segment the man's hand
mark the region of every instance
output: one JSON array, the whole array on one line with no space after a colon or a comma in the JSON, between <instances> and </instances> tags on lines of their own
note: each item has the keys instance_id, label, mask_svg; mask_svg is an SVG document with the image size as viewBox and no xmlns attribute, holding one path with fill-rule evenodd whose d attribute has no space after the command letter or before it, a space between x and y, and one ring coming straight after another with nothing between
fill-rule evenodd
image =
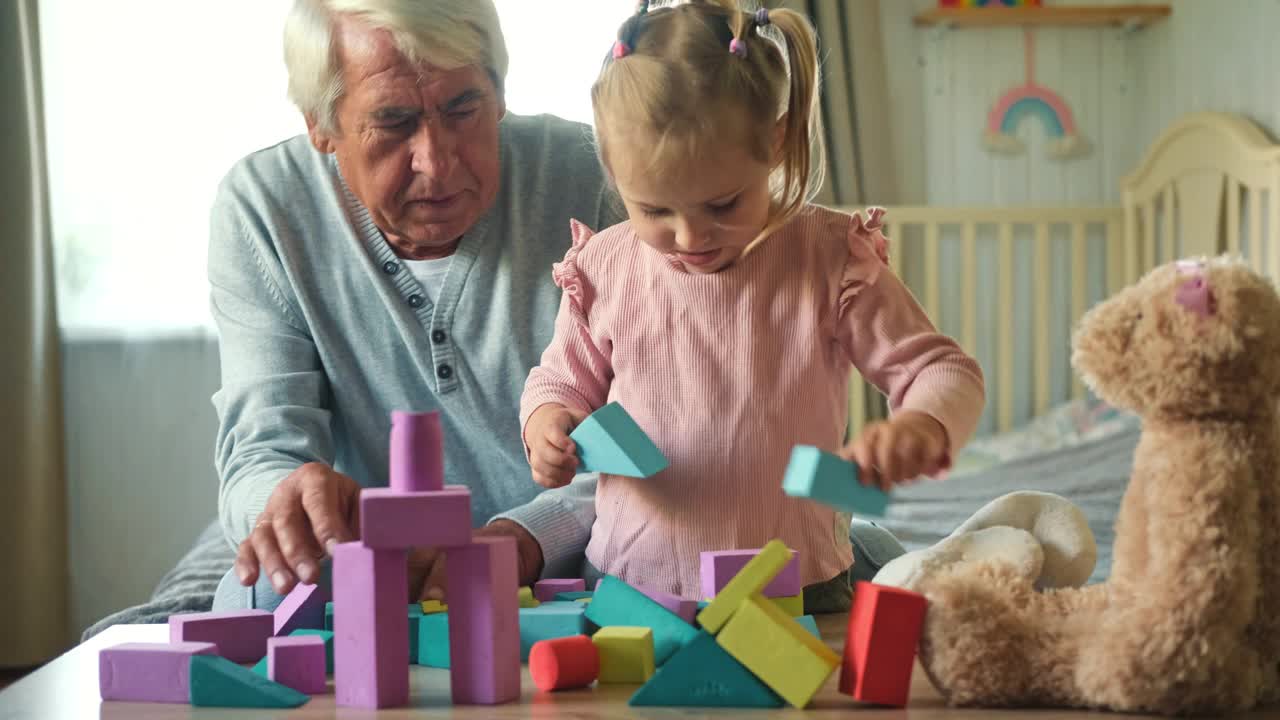
<instances>
[{"instance_id":1,"label":"man's hand","mask_svg":"<svg viewBox=\"0 0 1280 720\"><path fill-rule=\"evenodd\" d=\"M252 532L239 546L235 568L241 583L247 586L256 583L260 570L266 572L276 593L283 595L291 591L298 581L315 584L320 576L319 561L332 551L332 546L358 538L358 497L361 488L354 480L321 463L308 463L298 468L280 482L271 495Z\"/></svg>"},{"instance_id":2,"label":"man's hand","mask_svg":"<svg viewBox=\"0 0 1280 720\"><path fill-rule=\"evenodd\" d=\"M429 599L446 601L445 582L445 553L435 549L414 549L409 555L410 602ZM542 550L538 542L524 527L510 520L499 519L473 532L474 537L512 536L516 539L518 559L518 581L521 586L533 585L541 575L543 568Z\"/></svg>"}]
</instances>

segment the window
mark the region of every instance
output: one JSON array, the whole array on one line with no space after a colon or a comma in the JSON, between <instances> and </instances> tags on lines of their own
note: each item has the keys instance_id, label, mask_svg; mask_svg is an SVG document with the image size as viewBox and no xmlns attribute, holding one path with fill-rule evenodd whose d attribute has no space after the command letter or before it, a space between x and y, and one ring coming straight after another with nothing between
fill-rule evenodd
<instances>
[{"instance_id":1,"label":"window","mask_svg":"<svg viewBox=\"0 0 1280 720\"><path fill-rule=\"evenodd\" d=\"M65 333L151 334L212 327L207 307L206 252L209 210L219 181L238 158L304 131L303 121L286 96L286 73L282 58L281 31L291 0L225 0L217 2L43 0L40 5L43 82L53 230L57 261L60 321ZM589 87L619 25L634 8L634 0L558 0L554 3L496 0L511 56L507 95L510 111L523 114L548 113L590 123Z\"/></svg>"}]
</instances>

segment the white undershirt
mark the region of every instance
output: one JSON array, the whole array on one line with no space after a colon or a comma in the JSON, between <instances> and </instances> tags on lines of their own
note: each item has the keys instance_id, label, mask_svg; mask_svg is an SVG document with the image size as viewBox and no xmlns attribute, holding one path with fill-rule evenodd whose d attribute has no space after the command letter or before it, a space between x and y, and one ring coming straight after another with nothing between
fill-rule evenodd
<instances>
[{"instance_id":1,"label":"white undershirt","mask_svg":"<svg viewBox=\"0 0 1280 720\"><path fill-rule=\"evenodd\" d=\"M439 290L443 285L452 259L452 255L441 258L421 260L401 260L424 289L430 301L434 306L439 295Z\"/></svg>"}]
</instances>

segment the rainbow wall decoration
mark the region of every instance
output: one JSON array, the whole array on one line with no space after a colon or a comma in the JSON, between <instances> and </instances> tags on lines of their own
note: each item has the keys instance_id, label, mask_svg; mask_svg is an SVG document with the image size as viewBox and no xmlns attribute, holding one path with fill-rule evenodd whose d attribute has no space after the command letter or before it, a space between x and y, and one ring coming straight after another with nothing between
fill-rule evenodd
<instances>
[{"instance_id":1,"label":"rainbow wall decoration","mask_svg":"<svg viewBox=\"0 0 1280 720\"><path fill-rule=\"evenodd\" d=\"M1078 134L1073 115L1068 105L1057 93L1034 82L1034 45L1031 30L1024 33L1024 51L1027 77L1025 84L1012 88L1000 97L989 112L984 135L984 144L989 150L1006 154L1019 154L1025 150L1024 144L1015 134L1019 124L1029 117L1036 118L1041 122L1050 141L1048 153L1051 158L1063 160L1087 154L1090 149L1089 143Z\"/></svg>"}]
</instances>

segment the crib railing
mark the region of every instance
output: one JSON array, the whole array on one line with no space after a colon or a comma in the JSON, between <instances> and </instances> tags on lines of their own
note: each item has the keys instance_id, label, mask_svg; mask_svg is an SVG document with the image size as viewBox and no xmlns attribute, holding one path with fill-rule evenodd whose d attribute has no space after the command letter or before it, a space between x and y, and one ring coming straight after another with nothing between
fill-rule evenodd
<instances>
[{"instance_id":1,"label":"crib railing","mask_svg":"<svg viewBox=\"0 0 1280 720\"><path fill-rule=\"evenodd\" d=\"M1014 319L1015 305L1028 303L1033 317L1030 344L1032 370L1030 391L1034 415L1042 413L1053 403L1068 399L1052 396L1050 339L1054 321L1068 312L1072 327L1090 305L1090 282L1110 295L1136 277L1138 268L1126 255L1123 240L1124 212L1118 207L1056 207L1034 208L901 206L888 208L885 231L890 240L890 266L905 281L936 325L940 325L944 304L958 303L959 327L949 331L966 351L976 356L980 323L988 323L995 335L996 355L984 365L989 397L996 396L993 430L1006 431L1015 425L1015 350L1019 345ZM850 384L850 437L872 420L883 417L884 407L879 391L863 382L855 371ZM1069 242L1070 287L1066 300L1069 308L1055 308L1050 289L1052 276L1056 271L1052 241ZM995 313L979 313L979 285L995 275ZM1015 237L1032 242L1030 268L1022 269L1015 261ZM1031 291L1028 297L1016 296L1014 279L1017 272L1031 272ZM959 271L959 290L944 297L941 279L943 272ZM980 236L984 242L995 244L994 262L981 263L978 248ZM1085 389L1077 376L1070 383L1068 397L1081 397ZM957 268L943 259L958 257ZM904 242L912 234L914 243Z\"/></svg>"}]
</instances>

